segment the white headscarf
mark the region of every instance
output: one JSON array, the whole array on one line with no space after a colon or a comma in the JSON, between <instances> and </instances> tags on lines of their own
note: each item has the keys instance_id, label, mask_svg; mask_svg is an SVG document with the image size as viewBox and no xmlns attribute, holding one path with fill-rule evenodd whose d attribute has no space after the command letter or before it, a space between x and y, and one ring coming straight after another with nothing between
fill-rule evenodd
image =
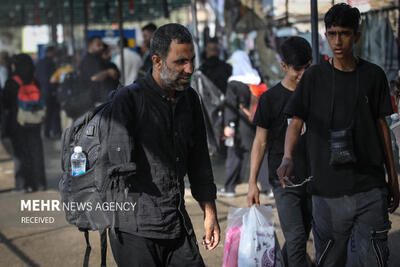
<instances>
[{"instance_id":1,"label":"white headscarf","mask_svg":"<svg viewBox=\"0 0 400 267\"><path fill-rule=\"evenodd\" d=\"M238 81L247 84L253 84L257 85L261 83L261 79L258 73L252 66L250 60L248 56L245 51L239 50L234 52L228 62L231 63L233 69L232 74L232 75L228 80L228 82L233 81Z\"/></svg>"}]
</instances>

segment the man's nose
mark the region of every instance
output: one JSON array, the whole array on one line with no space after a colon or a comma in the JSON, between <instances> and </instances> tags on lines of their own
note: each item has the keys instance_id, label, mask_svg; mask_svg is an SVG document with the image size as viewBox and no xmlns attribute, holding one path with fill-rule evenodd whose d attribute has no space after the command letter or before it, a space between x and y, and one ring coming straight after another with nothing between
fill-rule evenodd
<instances>
[{"instance_id":1,"label":"man's nose","mask_svg":"<svg viewBox=\"0 0 400 267\"><path fill-rule=\"evenodd\" d=\"M184 71L187 73L188 73L192 74L194 71L194 64L193 62L189 62L186 64L185 65Z\"/></svg>"}]
</instances>

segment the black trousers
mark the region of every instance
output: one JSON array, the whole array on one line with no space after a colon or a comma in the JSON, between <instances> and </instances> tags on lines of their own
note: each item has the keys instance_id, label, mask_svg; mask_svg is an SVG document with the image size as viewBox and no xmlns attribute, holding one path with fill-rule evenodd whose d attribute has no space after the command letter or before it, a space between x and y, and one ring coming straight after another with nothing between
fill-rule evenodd
<instances>
[{"instance_id":1,"label":"black trousers","mask_svg":"<svg viewBox=\"0 0 400 267\"><path fill-rule=\"evenodd\" d=\"M282 253L285 261L288 267L308 267L310 262L307 255L306 248L312 225L312 212L311 195L307 193L306 187L304 184L303 186L294 188L284 188L280 186L273 188L273 191L279 218L283 234L285 238L285 243L282 249Z\"/></svg>"},{"instance_id":2,"label":"black trousers","mask_svg":"<svg viewBox=\"0 0 400 267\"><path fill-rule=\"evenodd\" d=\"M13 154L15 178L15 190L21 190L31 188L32 190L36 190L40 188L46 188L46 182L44 162L43 146L40 131L41 125L24 127L18 125L14 134L10 137L13 150Z\"/></svg>"},{"instance_id":3,"label":"black trousers","mask_svg":"<svg viewBox=\"0 0 400 267\"><path fill-rule=\"evenodd\" d=\"M57 137L61 135L61 128L60 109L60 105L56 96L51 95L51 96L46 97L45 101L46 103L46 111L44 125L44 132L46 137L50 137L50 134L55 135L53 136Z\"/></svg>"},{"instance_id":4,"label":"black trousers","mask_svg":"<svg viewBox=\"0 0 400 267\"><path fill-rule=\"evenodd\" d=\"M161 266L176 267L186 266L195 267L203 267L204 263L199 251L195 235L186 235L177 239L158 239L146 238L116 230L114 234L113 231L109 231L110 242L114 258L119 267L140 267L144 266L149 267L163 267Z\"/></svg>"}]
</instances>

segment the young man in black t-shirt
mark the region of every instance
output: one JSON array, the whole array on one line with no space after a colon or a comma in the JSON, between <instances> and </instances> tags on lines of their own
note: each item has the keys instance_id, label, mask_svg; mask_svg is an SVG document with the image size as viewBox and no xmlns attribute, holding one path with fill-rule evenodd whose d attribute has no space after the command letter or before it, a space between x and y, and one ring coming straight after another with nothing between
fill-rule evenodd
<instances>
[{"instance_id":1,"label":"young man in black t-shirt","mask_svg":"<svg viewBox=\"0 0 400 267\"><path fill-rule=\"evenodd\" d=\"M388 212L394 212L399 205L399 188L394 164L389 131L384 117L393 113L390 100L388 84L383 70L378 66L361 59L357 59L353 54L354 45L360 37L358 30L360 15L359 10L346 4L336 4L325 15L326 36L334 56L330 61L315 65L305 72L294 94L284 112L294 117L287 130L285 142L285 152L281 165L278 169L278 175L282 183L286 183L283 177L290 177L293 164L293 151L299 138L303 122L307 123L307 149L309 153L312 179L311 184L313 212L313 232L315 248L315 258L318 266L387 266L389 252L387 244L387 235L390 228ZM385 182L385 173L384 162L389 181Z\"/></svg>"},{"instance_id":2,"label":"young man in black t-shirt","mask_svg":"<svg viewBox=\"0 0 400 267\"><path fill-rule=\"evenodd\" d=\"M283 80L263 94L258 103L258 107L254 118L254 122L257 127L251 153L251 164L249 184L248 201L249 206L254 204L259 205L259 196L260 192L257 185L257 178L264 156L266 148L268 149L269 179L272 186L282 230L286 241L284 251L284 258L289 267L296 267L309 266L307 260L306 245L311 228L311 199L307 192L305 184L301 186L290 188L283 188L277 176L276 171L280 164L282 159L284 148L285 134L290 118L282 112L285 107L302 76L306 68L308 68L311 62L311 48L308 42L304 39L300 37L290 37L281 45L282 67L286 74ZM302 139L296 153L296 166L295 170L298 180L304 180L308 176L306 157L303 141Z\"/></svg>"}]
</instances>

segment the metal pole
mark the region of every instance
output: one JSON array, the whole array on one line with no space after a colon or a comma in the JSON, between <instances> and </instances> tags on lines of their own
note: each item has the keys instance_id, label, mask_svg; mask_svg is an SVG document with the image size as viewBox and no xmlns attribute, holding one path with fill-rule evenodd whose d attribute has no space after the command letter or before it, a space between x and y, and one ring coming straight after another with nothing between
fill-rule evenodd
<instances>
[{"instance_id":1,"label":"metal pole","mask_svg":"<svg viewBox=\"0 0 400 267\"><path fill-rule=\"evenodd\" d=\"M118 0L118 22L119 28L120 44L120 48L121 66L121 82L124 86L125 84L125 75L124 56L124 52L123 54L124 48L124 44L123 27L123 23L122 4L122 0Z\"/></svg>"},{"instance_id":2,"label":"metal pole","mask_svg":"<svg viewBox=\"0 0 400 267\"><path fill-rule=\"evenodd\" d=\"M196 54L195 61L195 69L199 68L200 64L200 57L199 42L199 38L197 22L197 0L193 0L192 2L191 0L191 8L192 18L194 29L194 40L195 56Z\"/></svg>"},{"instance_id":3,"label":"metal pole","mask_svg":"<svg viewBox=\"0 0 400 267\"><path fill-rule=\"evenodd\" d=\"M317 0L311 0L311 18L312 38L312 50L313 60L313 64L318 64L319 62L319 41L318 36L319 38L318 31L318 11Z\"/></svg>"},{"instance_id":4,"label":"metal pole","mask_svg":"<svg viewBox=\"0 0 400 267\"><path fill-rule=\"evenodd\" d=\"M51 10L51 38L53 46L57 46L57 28L56 11L56 5L55 0L51 0L50 4Z\"/></svg>"},{"instance_id":5,"label":"metal pole","mask_svg":"<svg viewBox=\"0 0 400 267\"><path fill-rule=\"evenodd\" d=\"M73 57L73 63L75 63L75 52L76 54L75 46L74 29L74 2L73 0L69 0L70 14L70 34L71 42Z\"/></svg>"},{"instance_id":6,"label":"metal pole","mask_svg":"<svg viewBox=\"0 0 400 267\"><path fill-rule=\"evenodd\" d=\"M87 48L88 44L88 0L84 0L84 30L85 45Z\"/></svg>"}]
</instances>

